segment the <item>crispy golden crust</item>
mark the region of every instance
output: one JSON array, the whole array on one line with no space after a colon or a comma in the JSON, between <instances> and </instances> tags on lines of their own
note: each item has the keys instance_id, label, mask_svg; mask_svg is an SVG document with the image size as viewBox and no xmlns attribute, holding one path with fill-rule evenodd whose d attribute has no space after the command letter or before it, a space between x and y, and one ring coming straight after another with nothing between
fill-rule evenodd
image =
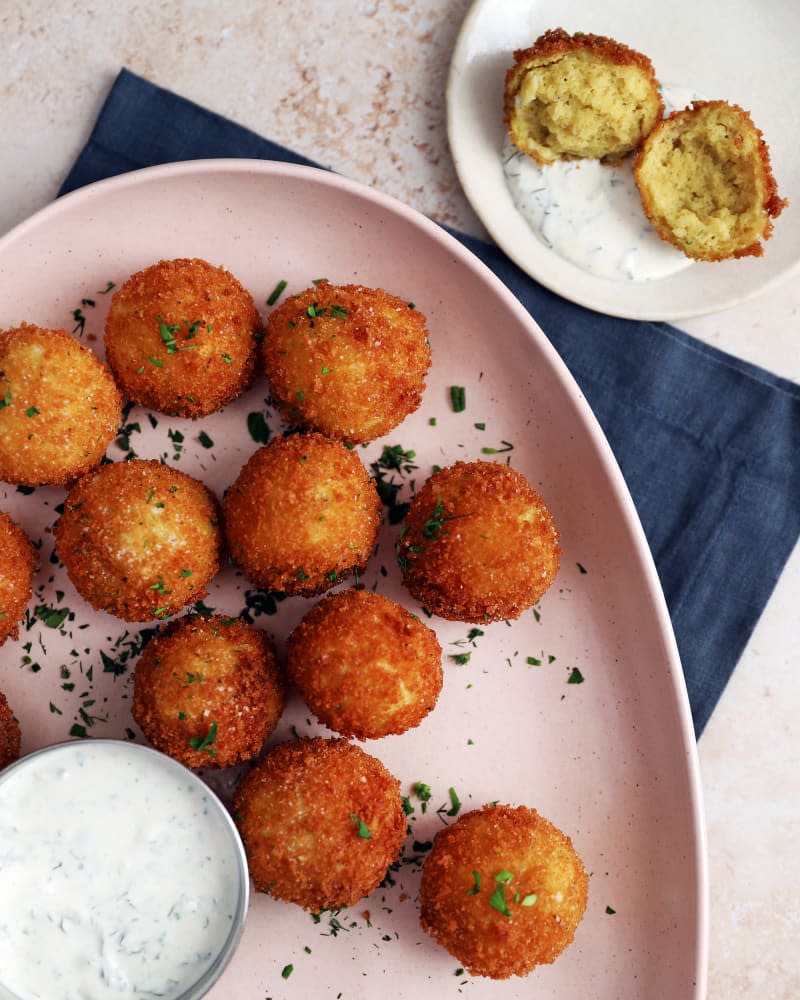
<instances>
[{"instance_id":1,"label":"crispy golden crust","mask_svg":"<svg viewBox=\"0 0 800 1000\"><path fill-rule=\"evenodd\" d=\"M559 568L559 538L554 519L541 496L530 486L522 474L505 465L493 462L459 462L432 475L415 495L407 515L399 546L399 559L405 584L412 595L431 611L444 618L477 623L517 618L521 612L535 603L550 586Z\"/></svg>"},{"instance_id":2,"label":"crispy golden crust","mask_svg":"<svg viewBox=\"0 0 800 1000\"><path fill-rule=\"evenodd\" d=\"M0 770L19 758L21 741L20 727L2 691L0 691Z\"/></svg>"},{"instance_id":3,"label":"crispy golden crust","mask_svg":"<svg viewBox=\"0 0 800 1000\"><path fill-rule=\"evenodd\" d=\"M273 648L266 634L239 619L216 616L185 616L165 626L149 641L137 663L134 678L133 715L148 740L160 750L191 768L228 767L256 758L285 708L286 688Z\"/></svg>"},{"instance_id":4,"label":"crispy golden crust","mask_svg":"<svg viewBox=\"0 0 800 1000\"><path fill-rule=\"evenodd\" d=\"M547 31L529 47L514 52L514 65L507 69L504 92L504 120L515 145L543 166L560 159L598 158L615 164L637 147L663 114L663 102L652 64L646 56L610 38L582 33L569 34L560 28Z\"/></svg>"},{"instance_id":5,"label":"crispy golden crust","mask_svg":"<svg viewBox=\"0 0 800 1000\"><path fill-rule=\"evenodd\" d=\"M634 176L645 212L660 237L694 259L712 261L764 254L762 242L772 235L772 222L789 202L778 197L777 184L771 169L768 146L748 113L738 106L719 101L695 101L688 108L676 111L657 125L644 142L634 161Z\"/></svg>"},{"instance_id":6,"label":"crispy golden crust","mask_svg":"<svg viewBox=\"0 0 800 1000\"><path fill-rule=\"evenodd\" d=\"M132 622L168 617L187 604L205 597L207 585L219 569L221 538L218 503L210 490L197 480L157 461L135 460L103 466L79 480L68 495L55 530L56 551L77 591L95 608Z\"/></svg>"},{"instance_id":7,"label":"crispy golden crust","mask_svg":"<svg viewBox=\"0 0 800 1000\"><path fill-rule=\"evenodd\" d=\"M422 926L472 974L498 979L526 975L539 964L552 963L572 941L588 900L588 876L569 838L530 807L490 806L461 815L455 823L439 832L424 865L420 889L420 917Z\"/></svg>"},{"instance_id":8,"label":"crispy golden crust","mask_svg":"<svg viewBox=\"0 0 800 1000\"><path fill-rule=\"evenodd\" d=\"M383 879L390 864L398 858L406 828L399 783L378 759L342 739L318 739L289 741L274 748L246 775L237 790L233 803L234 813L246 849L250 874L257 889L315 912L351 905L372 892Z\"/></svg>"},{"instance_id":9,"label":"crispy golden crust","mask_svg":"<svg viewBox=\"0 0 800 1000\"><path fill-rule=\"evenodd\" d=\"M98 465L118 429L121 417L121 398L111 373L89 348L80 343L63 329L46 329L25 323L18 327L0 332L0 480L24 485L65 484Z\"/></svg>"},{"instance_id":10,"label":"crispy golden crust","mask_svg":"<svg viewBox=\"0 0 800 1000\"><path fill-rule=\"evenodd\" d=\"M431 362L425 316L410 303L384 290L357 285L335 285L323 282L283 302L269 315L263 347L264 366L275 402L286 420L350 443L364 443L386 434L419 406L425 386L425 376Z\"/></svg>"},{"instance_id":11,"label":"crispy golden crust","mask_svg":"<svg viewBox=\"0 0 800 1000\"><path fill-rule=\"evenodd\" d=\"M362 571L373 549L380 521L381 506L375 483L356 454L340 443L313 432L277 438L251 455L223 500L223 516L228 549L233 559L252 582L265 589L288 594L312 594L326 590L351 573Z\"/></svg>"},{"instance_id":12,"label":"crispy golden crust","mask_svg":"<svg viewBox=\"0 0 800 1000\"><path fill-rule=\"evenodd\" d=\"M19 622L23 618L27 604L32 594L32 583L37 565L37 557L34 549L21 527L17 525L7 513L0 511L0 647L9 637L17 639Z\"/></svg>"},{"instance_id":13,"label":"crispy golden crust","mask_svg":"<svg viewBox=\"0 0 800 1000\"><path fill-rule=\"evenodd\" d=\"M400 605L380 595L360 589L350 589L324 598L308 612L291 634L287 644L287 666L291 679L315 715L328 727L343 736L370 739L401 733L417 725L434 708L442 686L441 648L434 632Z\"/></svg>"},{"instance_id":14,"label":"crispy golden crust","mask_svg":"<svg viewBox=\"0 0 800 1000\"><path fill-rule=\"evenodd\" d=\"M221 408L237 397L253 382L261 321L251 295L231 273L200 259L162 260L132 276L113 296L104 329L107 359L125 393L131 400L161 412L192 418L201 417Z\"/></svg>"}]
</instances>

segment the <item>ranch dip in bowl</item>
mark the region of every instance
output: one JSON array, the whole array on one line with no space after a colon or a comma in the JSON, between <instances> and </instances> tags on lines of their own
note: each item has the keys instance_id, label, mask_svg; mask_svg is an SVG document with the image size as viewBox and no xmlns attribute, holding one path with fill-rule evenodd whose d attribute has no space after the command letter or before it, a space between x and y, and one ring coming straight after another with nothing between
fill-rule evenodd
<instances>
[{"instance_id":1,"label":"ranch dip in bowl","mask_svg":"<svg viewBox=\"0 0 800 1000\"><path fill-rule=\"evenodd\" d=\"M201 779L176 761L148 747L119 740L93 739L61 743L33 752L0 773L0 1000L95 1000L160 997L169 1000L198 1000L208 992L232 957L242 932L249 896L248 871L242 843L228 811Z\"/></svg>"}]
</instances>

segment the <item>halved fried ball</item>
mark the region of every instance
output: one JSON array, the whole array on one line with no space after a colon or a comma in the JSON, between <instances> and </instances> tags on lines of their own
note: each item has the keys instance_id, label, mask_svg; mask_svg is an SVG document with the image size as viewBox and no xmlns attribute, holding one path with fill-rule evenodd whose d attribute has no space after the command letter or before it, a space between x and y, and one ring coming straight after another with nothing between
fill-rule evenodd
<instances>
[{"instance_id":1,"label":"halved fried ball","mask_svg":"<svg viewBox=\"0 0 800 1000\"><path fill-rule=\"evenodd\" d=\"M121 421L121 398L111 373L92 351L62 329L47 329L25 323L16 328L0 331L0 480L24 485L65 484L99 464L108 445L115 435Z\"/></svg>"},{"instance_id":2,"label":"halved fried ball","mask_svg":"<svg viewBox=\"0 0 800 1000\"><path fill-rule=\"evenodd\" d=\"M498 979L526 975L538 965L552 963L572 941L588 902L588 876L570 838L531 808L491 804L460 816L452 825L440 831L424 863L419 896L421 925L472 974Z\"/></svg>"},{"instance_id":3,"label":"halved fried ball","mask_svg":"<svg viewBox=\"0 0 800 1000\"><path fill-rule=\"evenodd\" d=\"M133 275L114 293L106 321L105 340L107 359L121 387L131 400L160 412L192 418L202 417L223 407L240 395L253 381L261 321L251 295L229 271L197 258L161 261Z\"/></svg>"},{"instance_id":4,"label":"halved fried ball","mask_svg":"<svg viewBox=\"0 0 800 1000\"><path fill-rule=\"evenodd\" d=\"M18 625L25 613L26 606L32 595L32 583L37 564L37 559L35 551L22 528L5 512L0 512L0 647L9 637L16 638L18 634Z\"/></svg>"},{"instance_id":5,"label":"halved fried ball","mask_svg":"<svg viewBox=\"0 0 800 1000\"><path fill-rule=\"evenodd\" d=\"M722 101L697 101L686 109L675 111L649 134L634 162L634 177L641 196L644 210L660 237L695 259L711 261L763 254L762 240L768 240L773 230L772 220L778 216L788 202L778 196L777 184L772 173L767 145L748 113L738 106Z\"/></svg>"},{"instance_id":6,"label":"halved fried ball","mask_svg":"<svg viewBox=\"0 0 800 1000\"><path fill-rule=\"evenodd\" d=\"M163 627L147 644L135 667L133 713L146 738L158 749L191 768L228 767L255 758L274 729L285 707L286 689L272 645L266 634L241 620L218 615L200 616L184 616Z\"/></svg>"},{"instance_id":7,"label":"halved fried ball","mask_svg":"<svg viewBox=\"0 0 800 1000\"><path fill-rule=\"evenodd\" d=\"M441 648L434 632L399 604L381 595L361 589L350 589L324 598L308 612L290 635L287 645L287 667L292 680L308 705L320 721L340 735L361 739L374 739L403 732L417 725L434 708L442 686Z\"/></svg>"},{"instance_id":8,"label":"halved fried ball","mask_svg":"<svg viewBox=\"0 0 800 1000\"><path fill-rule=\"evenodd\" d=\"M580 32L570 35L560 27L545 32L528 48L514 52L514 64L506 73L504 99L504 117L513 144L543 166L561 159L594 158L616 163L637 147L662 116L664 105L651 62L647 57L610 38Z\"/></svg>"},{"instance_id":9,"label":"halved fried ball","mask_svg":"<svg viewBox=\"0 0 800 1000\"><path fill-rule=\"evenodd\" d=\"M406 828L399 783L379 760L343 739L292 740L274 747L244 778L234 795L234 815L245 845L250 873L256 889L315 912L352 905L375 889L399 855Z\"/></svg>"},{"instance_id":10,"label":"halved fried ball","mask_svg":"<svg viewBox=\"0 0 800 1000\"><path fill-rule=\"evenodd\" d=\"M384 290L352 284L338 285L322 282L283 302L269 316L262 354L272 396L286 420L351 443L364 443L386 434L420 405L431 357L425 317L412 303Z\"/></svg>"},{"instance_id":11,"label":"halved fried ball","mask_svg":"<svg viewBox=\"0 0 800 1000\"><path fill-rule=\"evenodd\" d=\"M498 462L458 462L432 475L413 498L404 525L399 546L399 559L404 582L410 593L429 610L446 619L480 623L515 618L541 598L557 574L560 553L558 532L552 515L542 498L520 472Z\"/></svg>"},{"instance_id":12,"label":"halved fried ball","mask_svg":"<svg viewBox=\"0 0 800 1000\"><path fill-rule=\"evenodd\" d=\"M21 736L19 724L13 713L3 692L0 690L0 770L17 759L20 754Z\"/></svg>"},{"instance_id":13,"label":"halved fried ball","mask_svg":"<svg viewBox=\"0 0 800 1000\"><path fill-rule=\"evenodd\" d=\"M223 499L223 515L228 551L249 580L267 590L289 594L311 594L329 589L350 573L362 571L373 549L379 525L381 505L375 483L356 454L340 443L313 432L277 438L251 455Z\"/></svg>"},{"instance_id":14,"label":"halved fried ball","mask_svg":"<svg viewBox=\"0 0 800 1000\"><path fill-rule=\"evenodd\" d=\"M194 478L155 460L134 460L106 465L80 479L67 496L55 531L56 551L77 591L94 607L131 622L167 617L207 594L206 586L218 571L221 546L218 503L209 489Z\"/></svg>"}]
</instances>

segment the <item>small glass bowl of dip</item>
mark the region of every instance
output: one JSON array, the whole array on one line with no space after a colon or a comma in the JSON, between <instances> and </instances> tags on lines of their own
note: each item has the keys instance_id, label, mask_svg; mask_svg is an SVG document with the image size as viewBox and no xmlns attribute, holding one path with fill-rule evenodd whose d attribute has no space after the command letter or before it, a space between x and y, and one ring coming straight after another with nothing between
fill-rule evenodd
<instances>
[{"instance_id":1,"label":"small glass bowl of dip","mask_svg":"<svg viewBox=\"0 0 800 1000\"><path fill-rule=\"evenodd\" d=\"M162 997L166 1000L197 1000L206 995L232 958L242 933L249 900L249 880L245 852L237 830L225 806L197 775L162 753L137 743L106 739L88 739L56 744L29 754L0 773L0 1000L86 996L94 1000Z\"/></svg>"}]
</instances>

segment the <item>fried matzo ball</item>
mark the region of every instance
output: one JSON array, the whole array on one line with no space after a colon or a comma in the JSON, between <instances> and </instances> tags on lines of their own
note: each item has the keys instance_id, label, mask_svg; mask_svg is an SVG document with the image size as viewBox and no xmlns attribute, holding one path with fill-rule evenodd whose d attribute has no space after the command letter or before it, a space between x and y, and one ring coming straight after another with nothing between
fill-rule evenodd
<instances>
[{"instance_id":1,"label":"fried matzo ball","mask_svg":"<svg viewBox=\"0 0 800 1000\"><path fill-rule=\"evenodd\" d=\"M569 838L532 808L489 805L460 816L453 824L439 832L424 863L419 896L421 925L472 974L498 979L526 975L538 965L552 963L572 941L588 902L588 876Z\"/></svg>"},{"instance_id":2,"label":"fried matzo ball","mask_svg":"<svg viewBox=\"0 0 800 1000\"><path fill-rule=\"evenodd\" d=\"M340 735L361 739L376 739L391 734L399 734L417 725L434 708L442 686L441 647L433 631L399 604L381 595L354 588L324 598L307 613L290 635L287 645L287 666L291 679L308 705L320 721Z\"/></svg>"},{"instance_id":3,"label":"fried matzo ball","mask_svg":"<svg viewBox=\"0 0 800 1000\"><path fill-rule=\"evenodd\" d=\"M223 499L223 519L229 553L248 579L265 590L290 594L311 594L327 590L352 572L361 572L371 554L380 522L381 505L375 483L356 454L340 443L315 432L279 437L252 454Z\"/></svg>"},{"instance_id":4,"label":"fried matzo ball","mask_svg":"<svg viewBox=\"0 0 800 1000\"><path fill-rule=\"evenodd\" d=\"M541 496L533 489L522 474L506 465L490 461L458 462L432 475L413 498L401 534L398 558L407 590L429 610L446 619L478 623L517 618L522 611L536 603L551 584L557 572L560 553L558 532L552 515Z\"/></svg>"},{"instance_id":5,"label":"fried matzo ball","mask_svg":"<svg viewBox=\"0 0 800 1000\"><path fill-rule=\"evenodd\" d=\"M219 568L221 541L218 503L209 489L197 480L156 460L135 460L104 465L80 479L67 496L55 530L56 551L76 589L91 606L128 621L142 621L166 617L207 595L206 587Z\"/></svg>"},{"instance_id":6,"label":"fried matzo ball","mask_svg":"<svg viewBox=\"0 0 800 1000\"><path fill-rule=\"evenodd\" d=\"M37 557L33 547L22 528L5 512L0 512L0 647L9 637L16 638L18 634L18 625L25 613L26 606L32 595L32 584L37 565Z\"/></svg>"},{"instance_id":7,"label":"fried matzo ball","mask_svg":"<svg viewBox=\"0 0 800 1000\"><path fill-rule=\"evenodd\" d=\"M398 858L407 827L398 782L378 759L345 740L316 738L288 741L269 751L243 779L234 796L233 812L245 846L250 874L256 889L315 912L349 906L371 893L382 881L390 864Z\"/></svg>"},{"instance_id":8,"label":"fried matzo ball","mask_svg":"<svg viewBox=\"0 0 800 1000\"><path fill-rule=\"evenodd\" d=\"M47 329L25 323L16 328L0 331L0 479L21 485L66 484L99 464L108 445L115 436L121 420L121 398L111 373L92 351L62 329Z\"/></svg>"},{"instance_id":9,"label":"fried matzo ball","mask_svg":"<svg viewBox=\"0 0 800 1000\"><path fill-rule=\"evenodd\" d=\"M431 357L425 317L412 303L386 291L353 284L337 286L324 281L285 301L270 314L262 349L264 365L274 401L286 420L350 443L363 443L385 435L420 405Z\"/></svg>"},{"instance_id":10,"label":"fried matzo ball","mask_svg":"<svg viewBox=\"0 0 800 1000\"><path fill-rule=\"evenodd\" d=\"M132 401L170 415L198 418L224 407L238 396L253 382L261 322L251 295L229 271L197 258L161 261L131 276L113 296L106 321L105 340L107 359L122 389Z\"/></svg>"},{"instance_id":11,"label":"fried matzo ball","mask_svg":"<svg viewBox=\"0 0 800 1000\"><path fill-rule=\"evenodd\" d=\"M137 663L134 676L133 715L148 740L158 749L191 768L232 766L257 757L285 708L286 688L272 645L266 634L243 621L218 615L204 616L189 615L163 626L146 646Z\"/></svg>"},{"instance_id":12,"label":"fried matzo ball","mask_svg":"<svg viewBox=\"0 0 800 1000\"><path fill-rule=\"evenodd\" d=\"M748 113L739 107L723 101L697 101L685 109L676 111L657 125L644 142L634 162L634 177L641 196L643 208L659 236L693 259L711 261L764 254L761 240L768 240L773 230L772 222L788 203L778 196L776 181L772 173L767 145Z\"/></svg>"},{"instance_id":13,"label":"fried matzo ball","mask_svg":"<svg viewBox=\"0 0 800 1000\"><path fill-rule=\"evenodd\" d=\"M13 713L3 692L0 690L0 770L20 757L21 736L19 724Z\"/></svg>"},{"instance_id":14,"label":"fried matzo ball","mask_svg":"<svg viewBox=\"0 0 800 1000\"><path fill-rule=\"evenodd\" d=\"M504 118L513 144L543 166L561 159L598 158L614 164L638 147L662 115L664 105L651 62L647 57L610 38L584 33L569 34L560 27L545 32L528 48L514 52L514 65L506 72L504 98Z\"/></svg>"}]
</instances>

